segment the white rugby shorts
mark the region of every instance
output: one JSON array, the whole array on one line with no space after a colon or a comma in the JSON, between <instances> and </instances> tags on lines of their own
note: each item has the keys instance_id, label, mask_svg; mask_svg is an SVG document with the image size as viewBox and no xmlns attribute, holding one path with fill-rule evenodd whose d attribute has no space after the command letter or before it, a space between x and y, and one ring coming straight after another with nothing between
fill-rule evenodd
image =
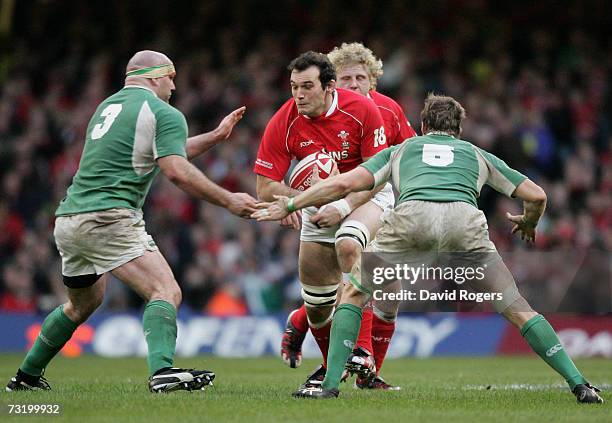
<instances>
[{"instance_id":1,"label":"white rugby shorts","mask_svg":"<svg viewBox=\"0 0 612 423\"><path fill-rule=\"evenodd\" d=\"M67 276L77 276L91 274L102 274L112 270L138 257L144 255L145 251L156 251L158 248L152 238L146 231L143 216L141 211L121 208L56 217L54 235L56 244L62 258L62 275Z\"/></svg>"},{"instance_id":2,"label":"white rugby shorts","mask_svg":"<svg viewBox=\"0 0 612 423\"><path fill-rule=\"evenodd\" d=\"M340 226L339 224L332 227L319 228L310 222L310 217L314 215L318 212L318 208L314 207L309 207L302 210L302 227L300 237L300 241L308 242L335 243L335 235ZM381 209L381 213L393 208L395 202L395 198L391 184L387 183L370 201L376 205Z\"/></svg>"}]
</instances>

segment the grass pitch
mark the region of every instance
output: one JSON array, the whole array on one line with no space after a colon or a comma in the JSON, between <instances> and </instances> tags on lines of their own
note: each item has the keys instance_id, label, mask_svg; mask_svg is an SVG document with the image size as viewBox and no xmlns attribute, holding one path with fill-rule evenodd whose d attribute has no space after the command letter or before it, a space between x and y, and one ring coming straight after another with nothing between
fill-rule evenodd
<instances>
[{"instance_id":1,"label":"grass pitch","mask_svg":"<svg viewBox=\"0 0 612 423\"><path fill-rule=\"evenodd\" d=\"M602 405L579 405L559 377L538 358L449 358L388 360L382 374L388 381L402 386L403 390L398 392L359 391L352 388L352 379L341 385L340 399L320 401L294 399L289 395L318 363L308 359L296 370L287 368L278 358L244 359L224 359L205 357L187 359L179 358L176 364L182 367L208 368L217 372L215 386L203 392L177 392L152 396L146 388L146 364L144 358L108 359L89 356L76 359L56 358L45 374L53 388L52 392L1 392L0 397L0 421L24 421L111 422L265 422L360 422L444 421L449 423L485 421L492 422L612 422L611 393L612 361L604 359L579 360L577 364L592 383L606 387L602 395L606 403ZM61 404L61 416L9 416L7 404ZM0 358L0 382L6 383L21 362L23 355L3 354Z\"/></svg>"}]
</instances>

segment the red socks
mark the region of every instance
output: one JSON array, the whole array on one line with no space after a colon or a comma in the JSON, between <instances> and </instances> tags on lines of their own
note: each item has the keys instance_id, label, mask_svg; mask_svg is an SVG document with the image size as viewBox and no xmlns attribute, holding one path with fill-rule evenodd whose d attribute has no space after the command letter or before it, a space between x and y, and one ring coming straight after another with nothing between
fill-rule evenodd
<instances>
[{"instance_id":1,"label":"red socks","mask_svg":"<svg viewBox=\"0 0 612 423\"><path fill-rule=\"evenodd\" d=\"M373 312L371 307L367 306L363 310L361 324L356 346L361 347L371 354L373 354L372 332L373 316Z\"/></svg>"},{"instance_id":2,"label":"red socks","mask_svg":"<svg viewBox=\"0 0 612 423\"><path fill-rule=\"evenodd\" d=\"M306 307L303 303L300 308L296 309L291 316L290 321L294 328L300 332L305 333L308 331L309 325L307 317Z\"/></svg>"},{"instance_id":3,"label":"red socks","mask_svg":"<svg viewBox=\"0 0 612 423\"><path fill-rule=\"evenodd\" d=\"M327 359L329 346L330 334L331 326L332 322L331 320L322 327L318 328L313 328L311 325L310 328L311 332L319 347L323 356L323 366L327 369Z\"/></svg>"},{"instance_id":4,"label":"red socks","mask_svg":"<svg viewBox=\"0 0 612 423\"><path fill-rule=\"evenodd\" d=\"M395 322L388 322L379 318L375 314L372 320L372 327L371 331L372 335L372 340L373 352L377 373L379 372L383 364L389 344L395 329Z\"/></svg>"},{"instance_id":5,"label":"red socks","mask_svg":"<svg viewBox=\"0 0 612 423\"><path fill-rule=\"evenodd\" d=\"M376 366L377 372L380 370L385 359L389 344L395 329L395 322L388 322L377 317L369 306L363 309L363 315L359 334L356 345L365 349L369 352L373 354ZM322 353L324 362L324 366L326 366L327 356L329 345L331 322L318 329L309 327ZM308 320L305 306L303 305L292 313L290 320L293 326L300 332L307 332L309 328Z\"/></svg>"}]
</instances>

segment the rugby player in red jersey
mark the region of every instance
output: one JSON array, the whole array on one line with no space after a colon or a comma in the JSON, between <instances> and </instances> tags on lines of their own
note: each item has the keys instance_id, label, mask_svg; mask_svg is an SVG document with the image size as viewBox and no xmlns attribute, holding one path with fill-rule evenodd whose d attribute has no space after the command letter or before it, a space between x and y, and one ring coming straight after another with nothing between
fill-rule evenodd
<instances>
[{"instance_id":1,"label":"rugby player in red jersey","mask_svg":"<svg viewBox=\"0 0 612 423\"><path fill-rule=\"evenodd\" d=\"M377 82L382 73L382 61L375 57L372 51L360 43L344 43L329 53L328 57L336 69L337 77L337 87L351 90L369 98L377 105L384 122L386 138L389 146L401 144L405 140L417 135L405 115L400 105L394 100L376 91ZM387 304L380 302L364 309L359 335L355 349L349 359L347 367L357 373L356 386L363 389L373 389L396 390L400 388L388 384L379 375L391 339L394 332L397 313L397 303ZM304 305L292 313L284 337L284 341L292 338L303 339L300 334L307 329L306 313ZM354 243L346 248L338 248L339 254L345 254L338 259L343 273L349 272L361 250L358 244ZM301 345L285 341L284 346L287 350L284 354L288 356L301 352ZM365 367L370 365L372 354L377 373L370 374ZM370 214L381 216L383 210L371 206ZM323 371L319 367L317 376L323 376ZM350 243L350 240L342 240L339 245ZM374 235L379 227L375 227L371 234ZM360 377L365 374L370 377Z\"/></svg>"},{"instance_id":2,"label":"rugby player in red jersey","mask_svg":"<svg viewBox=\"0 0 612 423\"><path fill-rule=\"evenodd\" d=\"M325 54L309 51L294 59L289 66L292 96L270 120L263 135L254 169L257 176L257 193L260 200L271 201L277 195L295 196L298 192L283 183L292 159L300 160L314 152L325 151L333 157L341 174L351 170L387 146L384 123L376 104L362 95L349 90L337 89L335 69ZM323 354L324 364L318 371L324 376L331 318L343 272L348 273L343 258L357 254L368 244L371 234L378 228L380 213L372 214L372 207L380 210L393 206L393 192L381 190L350 195L321 209L312 208L304 210L300 240L299 273L308 325ZM294 331L293 337L284 341L301 345L307 328L301 331ZM297 367L301 360L301 350L298 354L283 357L291 367ZM316 372L308 378L307 383L321 381L322 377ZM299 218L294 215L289 222L298 228ZM367 371L373 371L373 361Z\"/></svg>"}]
</instances>

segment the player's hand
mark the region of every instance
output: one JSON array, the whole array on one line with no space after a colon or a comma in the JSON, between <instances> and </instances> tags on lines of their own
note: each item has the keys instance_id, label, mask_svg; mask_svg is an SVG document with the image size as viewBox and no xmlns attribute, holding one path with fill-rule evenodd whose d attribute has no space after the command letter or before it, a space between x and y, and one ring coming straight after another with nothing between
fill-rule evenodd
<instances>
[{"instance_id":1,"label":"player's hand","mask_svg":"<svg viewBox=\"0 0 612 423\"><path fill-rule=\"evenodd\" d=\"M317 213L310 218L310 222L314 224L320 228L331 227L337 225L341 222L343 218L340 212L336 207L329 205L325 205L318 209Z\"/></svg>"},{"instance_id":2,"label":"player's hand","mask_svg":"<svg viewBox=\"0 0 612 423\"><path fill-rule=\"evenodd\" d=\"M335 176L339 174L340 174L340 172L337 165L336 161L333 161L332 167L332 171L330 173L329 177Z\"/></svg>"},{"instance_id":3,"label":"player's hand","mask_svg":"<svg viewBox=\"0 0 612 423\"><path fill-rule=\"evenodd\" d=\"M319 169L317 165L314 165L312 169L311 184L311 186L313 186L323 180L323 179L320 178L320 174ZM340 173L338 169L337 163L334 161L332 164L332 169L328 177L334 176L339 174Z\"/></svg>"},{"instance_id":4,"label":"player's hand","mask_svg":"<svg viewBox=\"0 0 612 423\"><path fill-rule=\"evenodd\" d=\"M311 186L313 186L320 182L321 180L318 165L315 164L312 169L311 182Z\"/></svg>"},{"instance_id":5,"label":"player's hand","mask_svg":"<svg viewBox=\"0 0 612 423\"><path fill-rule=\"evenodd\" d=\"M218 140L223 140L228 139L231 134L234 127L242 118L246 110L246 106L242 106L229 114L221 121L219 125L215 130L215 135Z\"/></svg>"},{"instance_id":6,"label":"player's hand","mask_svg":"<svg viewBox=\"0 0 612 423\"><path fill-rule=\"evenodd\" d=\"M231 193L230 200L227 206L227 210L233 214L240 217L245 218L250 218L252 213L257 212L257 200L248 194L244 193Z\"/></svg>"},{"instance_id":7,"label":"player's hand","mask_svg":"<svg viewBox=\"0 0 612 423\"><path fill-rule=\"evenodd\" d=\"M525 220L524 215L511 215L510 213L506 213L507 219L514 223L512 230L512 234L520 232L521 239L530 242L535 242L536 235L535 228L538 223L534 224Z\"/></svg>"},{"instance_id":8,"label":"player's hand","mask_svg":"<svg viewBox=\"0 0 612 423\"><path fill-rule=\"evenodd\" d=\"M289 201L289 197L277 195L273 195L276 201L272 202L262 202L257 204L256 206L258 210L251 214L251 218L257 219L259 221L269 221L280 220L288 216L287 206Z\"/></svg>"},{"instance_id":9,"label":"player's hand","mask_svg":"<svg viewBox=\"0 0 612 423\"><path fill-rule=\"evenodd\" d=\"M294 229L299 230L301 227L301 217L302 219L301 211L298 210L298 211L291 213L286 217L280 220L280 225L282 226L291 227Z\"/></svg>"}]
</instances>

